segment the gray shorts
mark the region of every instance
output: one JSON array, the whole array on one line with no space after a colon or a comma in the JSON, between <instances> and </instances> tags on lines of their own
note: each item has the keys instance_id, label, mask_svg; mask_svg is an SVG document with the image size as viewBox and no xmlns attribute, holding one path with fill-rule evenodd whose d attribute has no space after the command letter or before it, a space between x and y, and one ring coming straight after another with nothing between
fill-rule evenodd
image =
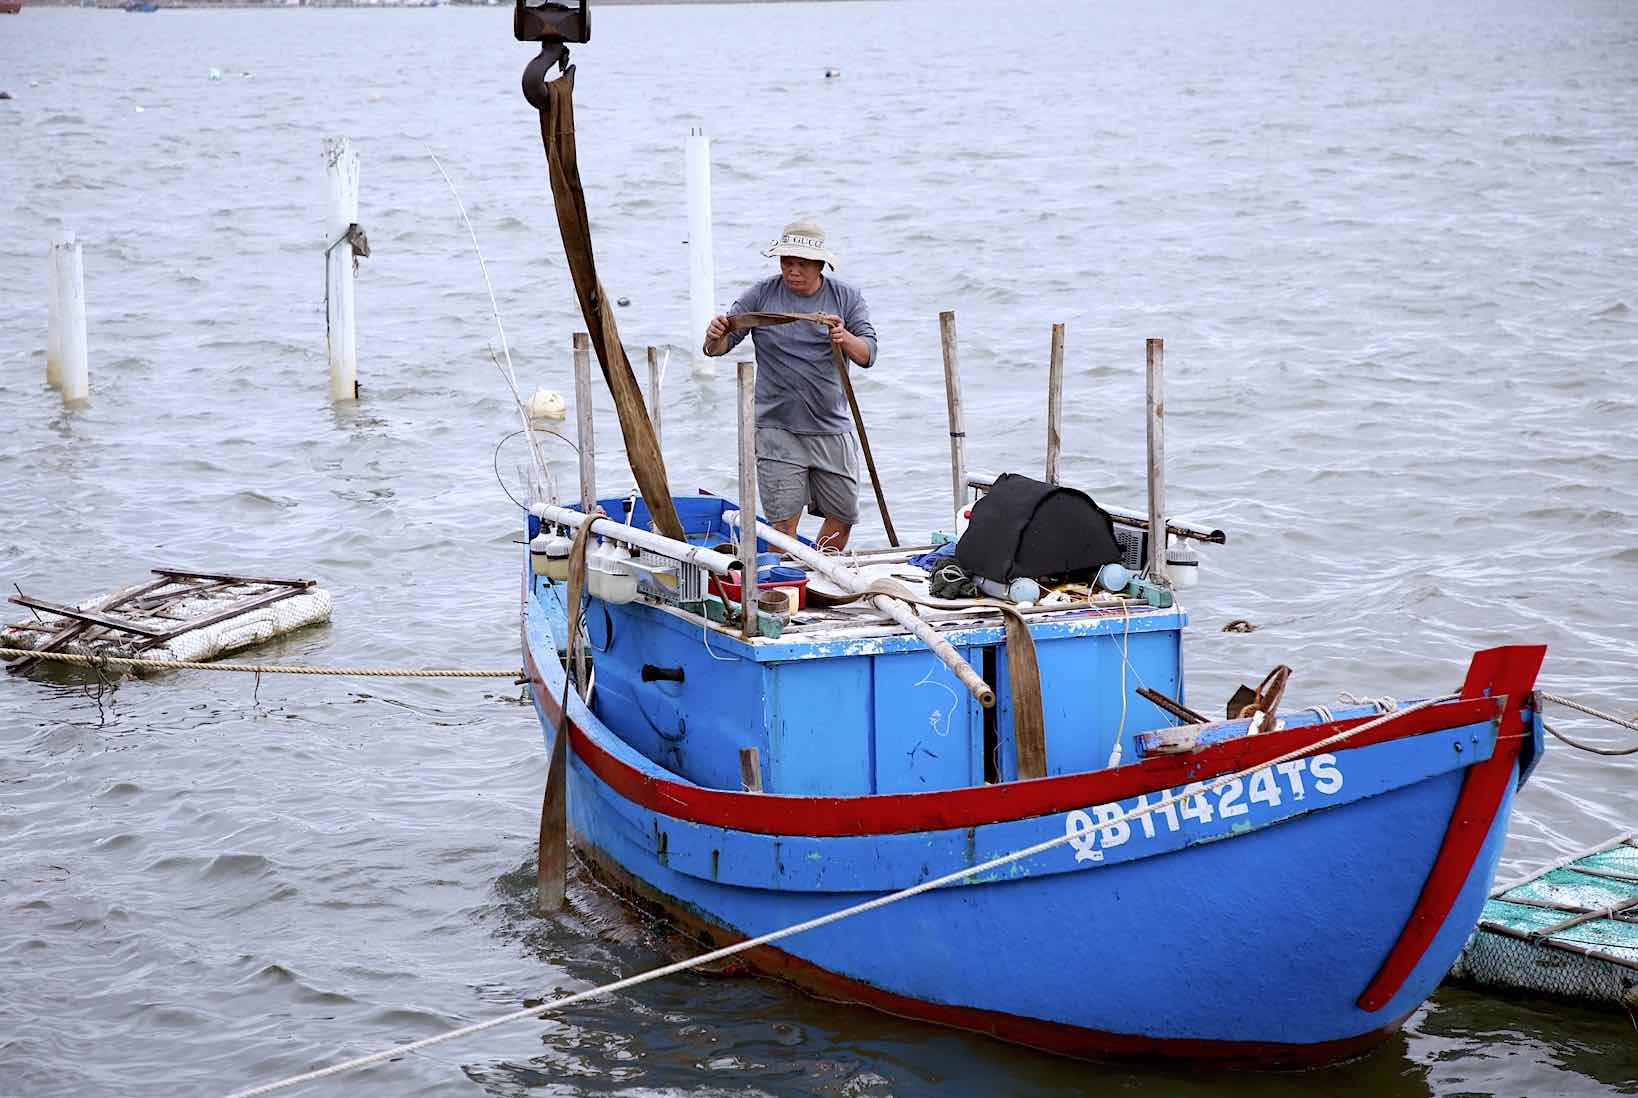
<instances>
[{"instance_id":1,"label":"gray shorts","mask_svg":"<svg viewBox=\"0 0 1638 1098\"><path fill-rule=\"evenodd\" d=\"M859 483L857 447L853 433L817 435L797 434L775 427L761 426L756 430L758 494L764 514L773 522L801 514L804 507L812 514L854 526L859 519L858 496Z\"/></svg>"}]
</instances>

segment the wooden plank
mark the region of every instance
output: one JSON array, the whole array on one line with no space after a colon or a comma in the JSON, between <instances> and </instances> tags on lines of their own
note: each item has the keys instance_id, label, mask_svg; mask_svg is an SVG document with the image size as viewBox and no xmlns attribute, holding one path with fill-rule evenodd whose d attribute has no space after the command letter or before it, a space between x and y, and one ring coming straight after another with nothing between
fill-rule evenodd
<instances>
[{"instance_id":1,"label":"wooden plank","mask_svg":"<svg viewBox=\"0 0 1638 1098\"><path fill-rule=\"evenodd\" d=\"M164 633L155 635L136 646L136 651L141 651L164 643L185 633L223 621L276 602L304 593L303 589L287 587L228 607L221 611L199 618L191 619Z\"/></svg>"},{"instance_id":2,"label":"wooden plank","mask_svg":"<svg viewBox=\"0 0 1638 1098\"><path fill-rule=\"evenodd\" d=\"M959 516L963 508L966 493L964 416L960 381L955 316L953 311L940 312L939 319L948 413L952 480L952 521Z\"/></svg>"},{"instance_id":3,"label":"wooden plank","mask_svg":"<svg viewBox=\"0 0 1638 1098\"><path fill-rule=\"evenodd\" d=\"M1596 910L1583 911L1557 924L1531 931L1530 934L1537 939L1549 937L1585 923L1605 919L1615 919L1619 914L1638 908L1638 896L1622 903Z\"/></svg>"},{"instance_id":4,"label":"wooden plank","mask_svg":"<svg viewBox=\"0 0 1638 1098\"><path fill-rule=\"evenodd\" d=\"M1164 390L1163 339L1151 338L1146 341L1146 376L1147 466L1149 553L1147 568L1150 578L1163 584L1166 580L1166 546L1164 448Z\"/></svg>"},{"instance_id":5,"label":"wooden plank","mask_svg":"<svg viewBox=\"0 0 1638 1098\"><path fill-rule=\"evenodd\" d=\"M593 392L591 379L590 340L588 333L576 332L573 336L573 362L575 374L575 395L581 504L583 513L590 515L595 512L597 504L595 477L595 456Z\"/></svg>"},{"instance_id":6,"label":"wooden plank","mask_svg":"<svg viewBox=\"0 0 1638 1098\"><path fill-rule=\"evenodd\" d=\"M758 495L755 430L755 369L753 361L741 361L737 365L738 399L738 436L740 532L739 556L741 561L743 636L747 641L758 634L757 571L757 518Z\"/></svg>"},{"instance_id":7,"label":"wooden plank","mask_svg":"<svg viewBox=\"0 0 1638 1098\"><path fill-rule=\"evenodd\" d=\"M763 788L760 764L760 754L758 749L753 747L739 749L740 766L743 790L747 792L762 792Z\"/></svg>"},{"instance_id":8,"label":"wooden plank","mask_svg":"<svg viewBox=\"0 0 1638 1098\"><path fill-rule=\"evenodd\" d=\"M1607 953L1597 948L1579 943L1548 938L1537 940L1532 938L1530 933L1488 920L1481 920L1478 924L1478 929L1538 946L1562 951L1633 970L1638 972L1638 961Z\"/></svg>"},{"instance_id":9,"label":"wooden plank","mask_svg":"<svg viewBox=\"0 0 1638 1098\"><path fill-rule=\"evenodd\" d=\"M114 592L97 604L95 610L104 611L116 609L128 600L164 586L171 581L163 577L156 580L149 581ZM57 651L68 643L81 638L91 628L87 623L76 621L63 627L34 650L42 652ZM12 665L10 669L18 673L27 672L42 661L34 657L27 657Z\"/></svg>"},{"instance_id":10,"label":"wooden plank","mask_svg":"<svg viewBox=\"0 0 1638 1098\"><path fill-rule=\"evenodd\" d=\"M155 568L151 570L154 574L169 577L179 577L285 586L289 586L306 588L314 586L317 581L310 579L294 579L241 576L231 574Z\"/></svg>"},{"instance_id":11,"label":"wooden plank","mask_svg":"<svg viewBox=\"0 0 1638 1098\"><path fill-rule=\"evenodd\" d=\"M1055 485L1061 483L1060 471L1065 324L1052 324L1051 332L1048 389L1045 481Z\"/></svg>"},{"instance_id":12,"label":"wooden plank","mask_svg":"<svg viewBox=\"0 0 1638 1098\"><path fill-rule=\"evenodd\" d=\"M7 601L33 609L43 610L56 615L89 624L150 638L157 638L163 636L162 632L127 620L93 610L83 610L63 606L28 596L10 596Z\"/></svg>"}]
</instances>

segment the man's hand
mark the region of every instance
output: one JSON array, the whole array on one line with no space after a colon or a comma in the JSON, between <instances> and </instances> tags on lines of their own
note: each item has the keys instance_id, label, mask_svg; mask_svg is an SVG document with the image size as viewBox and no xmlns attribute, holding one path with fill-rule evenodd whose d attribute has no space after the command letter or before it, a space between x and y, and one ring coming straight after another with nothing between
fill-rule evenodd
<instances>
[{"instance_id":1,"label":"man's hand","mask_svg":"<svg viewBox=\"0 0 1638 1098\"><path fill-rule=\"evenodd\" d=\"M846 330L842 317L832 314L824 314L821 322L829 327L831 340L835 344L845 345L851 334Z\"/></svg>"},{"instance_id":2,"label":"man's hand","mask_svg":"<svg viewBox=\"0 0 1638 1098\"><path fill-rule=\"evenodd\" d=\"M707 327L702 349L707 356L716 357L727 353L730 328L729 318L725 315L717 315L712 318Z\"/></svg>"},{"instance_id":3,"label":"man's hand","mask_svg":"<svg viewBox=\"0 0 1638 1098\"><path fill-rule=\"evenodd\" d=\"M865 341L849 332L844 325L842 317L832 314L822 315L821 322L829 327L832 345L843 353L846 358L859 365L868 365L870 357L870 347Z\"/></svg>"}]
</instances>

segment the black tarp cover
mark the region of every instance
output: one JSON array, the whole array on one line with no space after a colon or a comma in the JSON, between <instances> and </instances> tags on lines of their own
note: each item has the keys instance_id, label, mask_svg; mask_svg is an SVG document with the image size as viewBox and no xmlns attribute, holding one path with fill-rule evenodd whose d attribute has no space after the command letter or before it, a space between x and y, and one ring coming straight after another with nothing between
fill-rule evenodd
<instances>
[{"instance_id":1,"label":"black tarp cover","mask_svg":"<svg viewBox=\"0 0 1638 1098\"><path fill-rule=\"evenodd\" d=\"M1102 565L1124 559L1109 516L1084 492L1011 473L1002 475L972 509L970 524L957 544L956 559L970 574L1005 583L1021 577L1036 579L1049 576L1088 578Z\"/></svg>"}]
</instances>

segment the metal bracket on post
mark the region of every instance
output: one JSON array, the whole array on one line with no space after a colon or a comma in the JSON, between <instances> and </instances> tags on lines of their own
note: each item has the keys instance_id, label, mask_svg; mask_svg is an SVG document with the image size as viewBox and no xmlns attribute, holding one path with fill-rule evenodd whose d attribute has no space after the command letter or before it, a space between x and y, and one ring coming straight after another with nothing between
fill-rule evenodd
<instances>
[{"instance_id":1,"label":"metal bracket on post","mask_svg":"<svg viewBox=\"0 0 1638 1098\"><path fill-rule=\"evenodd\" d=\"M567 70L569 58L569 43L584 43L590 40L589 0L578 0L577 8L552 0L532 5L523 0L517 0L514 11L514 37L520 41L541 43L541 51L525 68L522 80L524 97L538 110L546 110L545 84L554 65L561 71Z\"/></svg>"}]
</instances>

